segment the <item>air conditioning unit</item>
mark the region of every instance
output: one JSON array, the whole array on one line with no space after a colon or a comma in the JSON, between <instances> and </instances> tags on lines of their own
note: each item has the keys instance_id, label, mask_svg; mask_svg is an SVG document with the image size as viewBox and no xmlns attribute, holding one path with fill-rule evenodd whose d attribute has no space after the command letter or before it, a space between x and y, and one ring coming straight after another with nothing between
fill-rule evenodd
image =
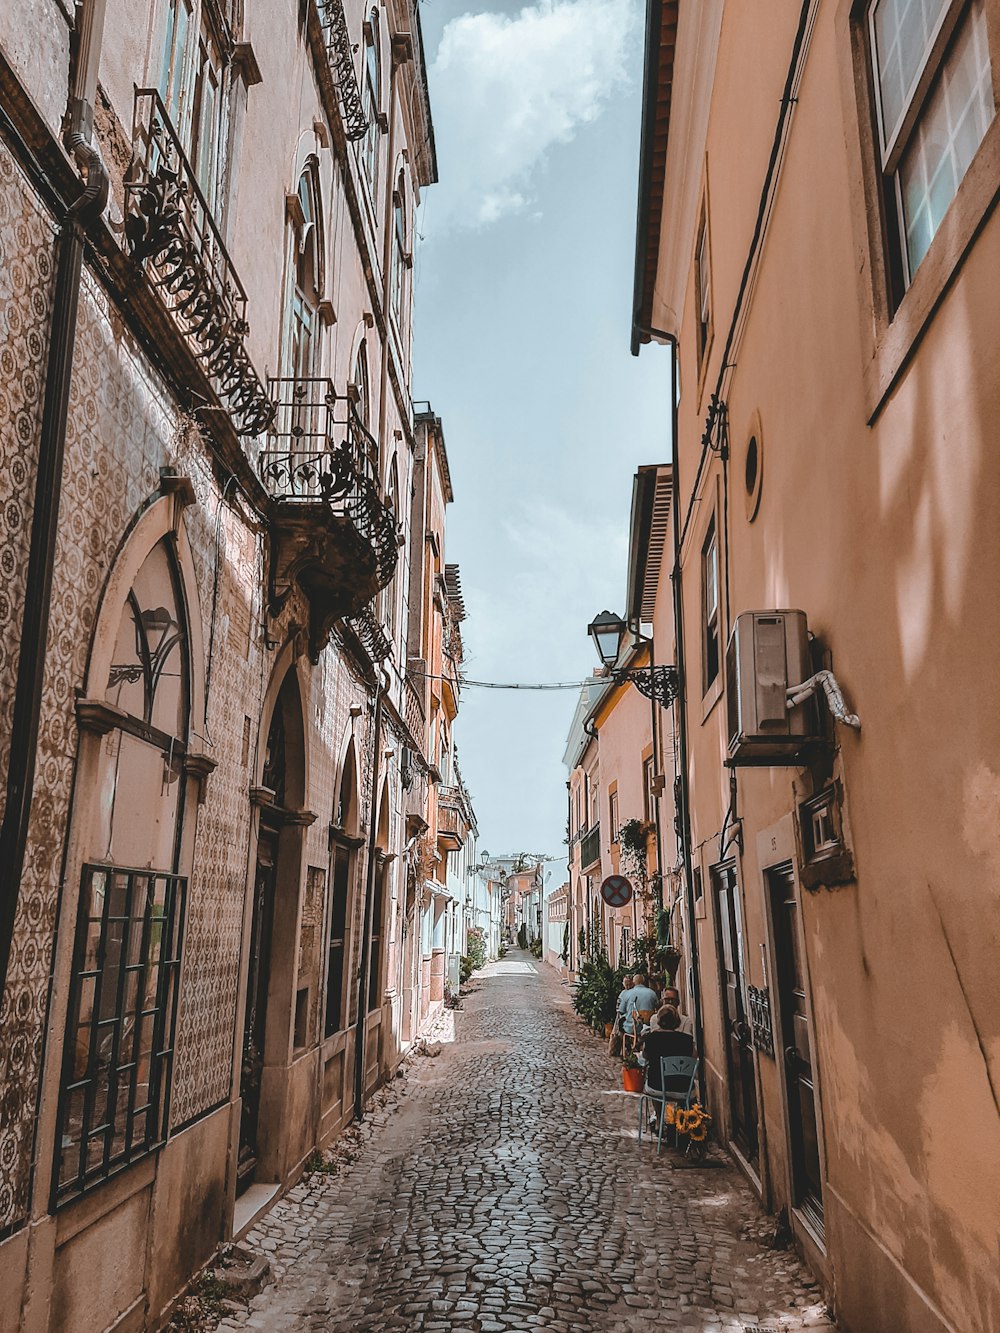
<instances>
[{"instance_id":1,"label":"air conditioning unit","mask_svg":"<svg viewBox=\"0 0 1000 1333\"><path fill-rule=\"evenodd\" d=\"M821 737L813 698L791 709L786 707L787 687L803 682L813 674L806 614L797 610L747 611L738 616L727 647L726 672L729 764L736 766L780 766L801 762L798 757L805 744Z\"/></svg>"}]
</instances>

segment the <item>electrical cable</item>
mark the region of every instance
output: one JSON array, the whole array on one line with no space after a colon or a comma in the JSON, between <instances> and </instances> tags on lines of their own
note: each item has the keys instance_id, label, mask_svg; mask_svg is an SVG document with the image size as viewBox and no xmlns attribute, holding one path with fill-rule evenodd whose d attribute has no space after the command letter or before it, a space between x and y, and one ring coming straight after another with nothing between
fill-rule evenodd
<instances>
[{"instance_id":1,"label":"electrical cable","mask_svg":"<svg viewBox=\"0 0 1000 1333\"><path fill-rule=\"evenodd\" d=\"M545 691L579 689L594 682L597 678L592 677L588 680L580 681L530 683L496 682L458 678L459 685L479 688L503 690ZM411 671L408 674L426 679L440 681L455 678L427 672ZM610 683L610 679L606 683Z\"/></svg>"}]
</instances>

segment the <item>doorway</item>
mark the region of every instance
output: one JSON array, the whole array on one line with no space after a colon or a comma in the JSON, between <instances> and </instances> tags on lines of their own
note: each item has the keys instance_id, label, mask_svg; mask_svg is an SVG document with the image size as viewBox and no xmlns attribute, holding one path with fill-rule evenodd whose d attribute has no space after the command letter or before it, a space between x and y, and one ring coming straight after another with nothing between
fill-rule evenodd
<instances>
[{"instance_id":1,"label":"doorway","mask_svg":"<svg viewBox=\"0 0 1000 1333\"><path fill-rule=\"evenodd\" d=\"M823 1200L812 1036L808 1012L805 973L801 942L798 899L791 865L784 865L767 871L775 960L781 1040L783 1047L782 1066L788 1112L789 1154L792 1178L792 1204L805 1214L813 1227L823 1234Z\"/></svg>"},{"instance_id":2,"label":"doorway","mask_svg":"<svg viewBox=\"0 0 1000 1333\"><path fill-rule=\"evenodd\" d=\"M262 826L258 840L246 999L240 1085L241 1107L240 1141L237 1172L237 1197L253 1182L259 1157L258 1139L261 1089L270 969L270 951L273 929L278 851L278 835L276 830Z\"/></svg>"},{"instance_id":3,"label":"doorway","mask_svg":"<svg viewBox=\"0 0 1000 1333\"><path fill-rule=\"evenodd\" d=\"M735 863L731 861L712 867L710 871L715 901L716 940L721 992L731 1131L731 1139L747 1162L757 1171L759 1150L758 1112L751 1030L746 1020L743 977L742 925Z\"/></svg>"}]
</instances>

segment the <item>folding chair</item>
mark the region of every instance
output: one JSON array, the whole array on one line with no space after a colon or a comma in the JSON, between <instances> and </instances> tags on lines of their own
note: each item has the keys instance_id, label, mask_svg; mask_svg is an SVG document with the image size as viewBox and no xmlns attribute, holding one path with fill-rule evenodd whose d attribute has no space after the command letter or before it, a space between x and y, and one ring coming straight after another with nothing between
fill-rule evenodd
<instances>
[{"instance_id":1,"label":"folding chair","mask_svg":"<svg viewBox=\"0 0 1000 1333\"><path fill-rule=\"evenodd\" d=\"M696 1056L661 1056L660 1060L661 1074L661 1089L651 1088L647 1081L639 1100L639 1141L642 1139L643 1123L646 1101L658 1104L658 1117L657 1154L660 1154L665 1117L665 1104L671 1102L688 1110L692 1104L699 1061Z\"/></svg>"}]
</instances>

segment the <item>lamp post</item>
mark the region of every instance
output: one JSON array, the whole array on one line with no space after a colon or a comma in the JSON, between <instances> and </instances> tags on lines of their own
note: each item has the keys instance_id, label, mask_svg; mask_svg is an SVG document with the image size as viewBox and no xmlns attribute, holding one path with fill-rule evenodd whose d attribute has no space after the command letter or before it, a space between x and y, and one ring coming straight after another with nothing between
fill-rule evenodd
<instances>
[{"instance_id":1,"label":"lamp post","mask_svg":"<svg viewBox=\"0 0 1000 1333\"><path fill-rule=\"evenodd\" d=\"M627 628L626 623L619 617L605 609L587 626L603 666L611 679L620 684L630 682L646 697L668 709L681 691L677 668L672 665L664 665L617 670L616 665Z\"/></svg>"}]
</instances>

